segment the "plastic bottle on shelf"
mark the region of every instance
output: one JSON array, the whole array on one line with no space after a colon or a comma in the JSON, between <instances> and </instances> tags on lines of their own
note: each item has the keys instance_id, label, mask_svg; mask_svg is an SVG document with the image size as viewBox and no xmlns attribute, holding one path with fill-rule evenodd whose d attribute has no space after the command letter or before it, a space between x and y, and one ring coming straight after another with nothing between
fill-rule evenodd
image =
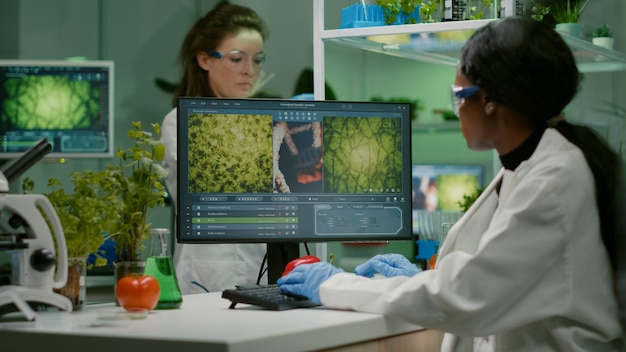
<instances>
[{"instance_id":1,"label":"plastic bottle on shelf","mask_svg":"<svg viewBox=\"0 0 626 352\"><path fill-rule=\"evenodd\" d=\"M444 4L443 9L444 9L443 14L443 21L460 21L465 19L465 13L467 6L468 0L444 0L443 3Z\"/></svg>"}]
</instances>

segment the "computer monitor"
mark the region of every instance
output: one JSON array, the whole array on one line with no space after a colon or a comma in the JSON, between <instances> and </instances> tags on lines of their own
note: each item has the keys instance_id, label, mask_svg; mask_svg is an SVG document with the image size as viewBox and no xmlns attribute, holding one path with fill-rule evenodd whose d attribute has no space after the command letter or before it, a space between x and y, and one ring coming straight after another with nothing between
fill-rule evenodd
<instances>
[{"instance_id":1,"label":"computer monitor","mask_svg":"<svg viewBox=\"0 0 626 352\"><path fill-rule=\"evenodd\" d=\"M47 139L52 145L52 149L46 158L107 158L113 156L113 91L114 63L110 61L54 61L0 60L0 159L16 158L42 138Z\"/></svg>"},{"instance_id":2,"label":"computer monitor","mask_svg":"<svg viewBox=\"0 0 626 352\"><path fill-rule=\"evenodd\" d=\"M418 213L426 211L461 211L460 202L464 200L464 196L470 196L476 193L479 189L483 187L484 179L484 165L448 164L413 164L412 169L413 191L412 200L413 206L414 233L418 232L417 227Z\"/></svg>"},{"instance_id":3,"label":"computer monitor","mask_svg":"<svg viewBox=\"0 0 626 352\"><path fill-rule=\"evenodd\" d=\"M403 103L200 98L178 98L178 165L177 240L182 243L245 243L264 242L268 244L268 278L271 283L277 279L288 261L299 256L299 242L405 240L411 238L411 147L410 104Z\"/></svg>"}]
</instances>

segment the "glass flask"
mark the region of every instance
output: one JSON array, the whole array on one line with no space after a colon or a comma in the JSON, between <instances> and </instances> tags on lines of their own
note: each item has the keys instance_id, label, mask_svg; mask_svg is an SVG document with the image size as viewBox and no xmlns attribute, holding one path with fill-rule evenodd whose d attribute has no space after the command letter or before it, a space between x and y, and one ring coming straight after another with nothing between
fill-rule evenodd
<instances>
[{"instance_id":1,"label":"glass flask","mask_svg":"<svg viewBox=\"0 0 626 352\"><path fill-rule=\"evenodd\" d=\"M170 230L166 228L153 228L151 231L148 256L146 260L144 275L149 275L155 277L159 282L161 291L158 303L155 309L172 309L179 308L182 302L182 297L175 271L172 258L168 251L168 246L170 238Z\"/></svg>"}]
</instances>

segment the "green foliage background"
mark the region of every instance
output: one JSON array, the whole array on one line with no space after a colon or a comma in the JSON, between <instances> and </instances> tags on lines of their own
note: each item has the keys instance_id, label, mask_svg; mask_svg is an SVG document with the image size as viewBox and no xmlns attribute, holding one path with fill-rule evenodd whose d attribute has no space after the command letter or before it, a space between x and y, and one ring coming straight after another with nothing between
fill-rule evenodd
<instances>
[{"instance_id":1,"label":"green foliage background","mask_svg":"<svg viewBox=\"0 0 626 352\"><path fill-rule=\"evenodd\" d=\"M115 192L116 184L115 179L111 177L108 170L101 170L97 172L85 170L81 172L71 172L70 177L73 184L73 193L66 192L60 180L56 178L49 178L47 186L51 192L41 193L47 197L58 215L65 237L68 258L87 258L91 253L96 255L96 266L107 265L106 260L98 250L105 240L105 234L114 232L120 217L119 210L122 205ZM34 180L27 178L23 181L23 191L28 194L32 193L35 186Z\"/></svg>"},{"instance_id":2,"label":"green foliage background","mask_svg":"<svg viewBox=\"0 0 626 352\"><path fill-rule=\"evenodd\" d=\"M325 117L323 125L323 139L324 181L325 193L368 193L370 189L385 190L389 188L402 188L402 180L401 126L399 119L377 118Z\"/></svg>"},{"instance_id":3,"label":"green foliage background","mask_svg":"<svg viewBox=\"0 0 626 352\"><path fill-rule=\"evenodd\" d=\"M78 81L72 80L67 77L39 76L28 76L24 77L7 79L2 88L9 98L5 103L4 110L0 112L3 116L2 120L17 128L32 129L67 129L86 128L99 124L100 118L99 102L101 93L99 89L86 81Z\"/></svg>"},{"instance_id":4,"label":"green foliage background","mask_svg":"<svg viewBox=\"0 0 626 352\"><path fill-rule=\"evenodd\" d=\"M210 192L231 193L253 193L258 192L271 193L273 189L272 138L272 115L200 114L194 114L189 117L189 176L190 180L189 189L192 193Z\"/></svg>"}]
</instances>

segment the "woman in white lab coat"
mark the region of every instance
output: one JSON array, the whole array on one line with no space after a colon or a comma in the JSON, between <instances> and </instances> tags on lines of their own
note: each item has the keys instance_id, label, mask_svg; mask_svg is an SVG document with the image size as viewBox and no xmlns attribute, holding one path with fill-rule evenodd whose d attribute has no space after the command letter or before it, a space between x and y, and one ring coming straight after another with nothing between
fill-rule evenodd
<instances>
[{"instance_id":1,"label":"woman in white lab coat","mask_svg":"<svg viewBox=\"0 0 626 352\"><path fill-rule=\"evenodd\" d=\"M176 91L176 96L199 96L229 98L246 98L250 96L261 71L261 66L265 58L263 46L268 34L265 23L254 11L246 7L236 5L220 4L197 21L187 34L180 51L179 58L184 67L184 76ZM235 284L248 285L257 283L259 273L266 251L266 244L181 244L177 243L174 252L175 269L181 290L183 294L211 291L220 291L227 288L234 288ZM177 108L175 108L166 115L163 122L161 140L167 149L163 165L169 172L166 184L175 205L177 198Z\"/></svg>"},{"instance_id":2,"label":"woman in white lab coat","mask_svg":"<svg viewBox=\"0 0 626 352\"><path fill-rule=\"evenodd\" d=\"M396 254L378 256L354 269L357 275L345 273L327 263L302 265L277 282L283 291L304 294L330 308L380 313L446 332L441 351L623 351L622 330L618 320L613 271L615 261L616 219L614 197L618 181L619 158L588 128L571 124L564 119L562 112L579 88L579 73L570 50L558 34L541 22L522 18L507 18L478 30L464 46L452 89L453 103L469 148L476 150L496 149L504 167L464 216L452 227L440 249L435 269L421 272L405 258ZM383 273L388 278L377 280L367 278L375 272Z\"/></svg>"}]
</instances>

